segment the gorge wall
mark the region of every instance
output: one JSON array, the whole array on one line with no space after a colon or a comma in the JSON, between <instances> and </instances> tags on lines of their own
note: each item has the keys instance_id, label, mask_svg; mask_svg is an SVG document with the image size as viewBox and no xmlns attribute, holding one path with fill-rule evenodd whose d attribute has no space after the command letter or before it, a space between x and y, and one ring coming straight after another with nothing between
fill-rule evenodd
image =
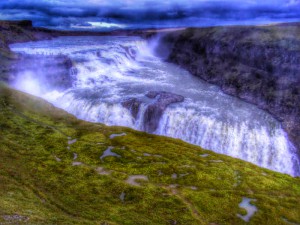
<instances>
[{"instance_id":1,"label":"gorge wall","mask_svg":"<svg viewBox=\"0 0 300 225\"><path fill-rule=\"evenodd\" d=\"M252 103L267 111L277 118L281 123L298 149L300 149L300 69L299 65L300 61L300 23L291 23L278 25L247 27L242 26L230 27L196 28L192 28L167 34L162 37L157 50L160 54L166 54L166 45L169 53L167 57L168 61L176 64L186 69L194 75L216 85L220 86L225 93L238 97L250 103Z\"/></svg>"}]
</instances>

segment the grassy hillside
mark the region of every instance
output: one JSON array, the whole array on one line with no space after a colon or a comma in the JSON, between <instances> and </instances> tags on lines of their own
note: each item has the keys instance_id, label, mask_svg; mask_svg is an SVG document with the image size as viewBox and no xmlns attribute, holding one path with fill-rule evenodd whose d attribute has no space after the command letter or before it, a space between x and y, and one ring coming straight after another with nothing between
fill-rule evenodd
<instances>
[{"instance_id":1,"label":"grassy hillside","mask_svg":"<svg viewBox=\"0 0 300 225\"><path fill-rule=\"evenodd\" d=\"M178 140L151 135L126 128L105 126L101 124L94 124L78 120L65 112L40 99L11 89L1 84L0 89L0 224L181 224L277 224L300 223L300 179L263 169L249 163L211 152ZM238 206L244 197L255 199L251 202L258 210L248 223L244 222L237 214L245 215L246 211ZM132 175L143 175L140 180L136 179Z\"/></svg>"}]
</instances>

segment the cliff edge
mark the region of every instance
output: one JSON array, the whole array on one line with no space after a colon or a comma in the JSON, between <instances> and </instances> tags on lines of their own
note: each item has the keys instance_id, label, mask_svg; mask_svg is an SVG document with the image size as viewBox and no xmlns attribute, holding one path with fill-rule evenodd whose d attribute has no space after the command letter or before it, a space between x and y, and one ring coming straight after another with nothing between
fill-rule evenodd
<instances>
[{"instance_id":1,"label":"cliff edge","mask_svg":"<svg viewBox=\"0 0 300 225\"><path fill-rule=\"evenodd\" d=\"M300 69L299 65L300 61L300 23L290 23L288 24L283 24L263 26L243 26L223 27L201 28L190 28L183 31L172 32L162 37L158 51L168 45L169 49L168 61L175 63L186 69L194 75L209 82L220 86L225 93L236 96L269 112L279 120L300 152Z\"/></svg>"}]
</instances>

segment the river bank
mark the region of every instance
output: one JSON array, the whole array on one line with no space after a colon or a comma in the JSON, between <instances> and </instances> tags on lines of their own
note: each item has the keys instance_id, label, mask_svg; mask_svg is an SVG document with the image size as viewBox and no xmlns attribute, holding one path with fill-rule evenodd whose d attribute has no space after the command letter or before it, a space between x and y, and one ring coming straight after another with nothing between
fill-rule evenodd
<instances>
[{"instance_id":1,"label":"river bank","mask_svg":"<svg viewBox=\"0 0 300 225\"><path fill-rule=\"evenodd\" d=\"M184 31L177 31L164 36L161 40L161 44L158 49L165 49L168 45L168 53L167 60L180 66L186 69L194 75L210 83L218 85L227 94L236 96L245 101L256 105L260 108L267 111L280 121L294 143L297 147L299 153L300 147L300 70L299 66L300 60L300 23L290 23L288 24L282 24L262 26L244 26L222 27L202 28L188 29Z\"/></svg>"}]
</instances>

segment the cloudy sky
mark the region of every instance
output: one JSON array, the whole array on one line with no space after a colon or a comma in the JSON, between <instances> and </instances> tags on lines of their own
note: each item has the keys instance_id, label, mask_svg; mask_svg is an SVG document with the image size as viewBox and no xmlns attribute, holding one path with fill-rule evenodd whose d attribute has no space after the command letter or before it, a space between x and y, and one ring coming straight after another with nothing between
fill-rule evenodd
<instances>
[{"instance_id":1,"label":"cloudy sky","mask_svg":"<svg viewBox=\"0 0 300 225\"><path fill-rule=\"evenodd\" d=\"M61 29L75 29L98 30L128 28L163 27L200 26L228 25L233 24L257 24L277 22L300 21L300 0L71 0L0 0L0 20L12 20L29 19L33 21L35 26L40 26Z\"/></svg>"}]
</instances>

